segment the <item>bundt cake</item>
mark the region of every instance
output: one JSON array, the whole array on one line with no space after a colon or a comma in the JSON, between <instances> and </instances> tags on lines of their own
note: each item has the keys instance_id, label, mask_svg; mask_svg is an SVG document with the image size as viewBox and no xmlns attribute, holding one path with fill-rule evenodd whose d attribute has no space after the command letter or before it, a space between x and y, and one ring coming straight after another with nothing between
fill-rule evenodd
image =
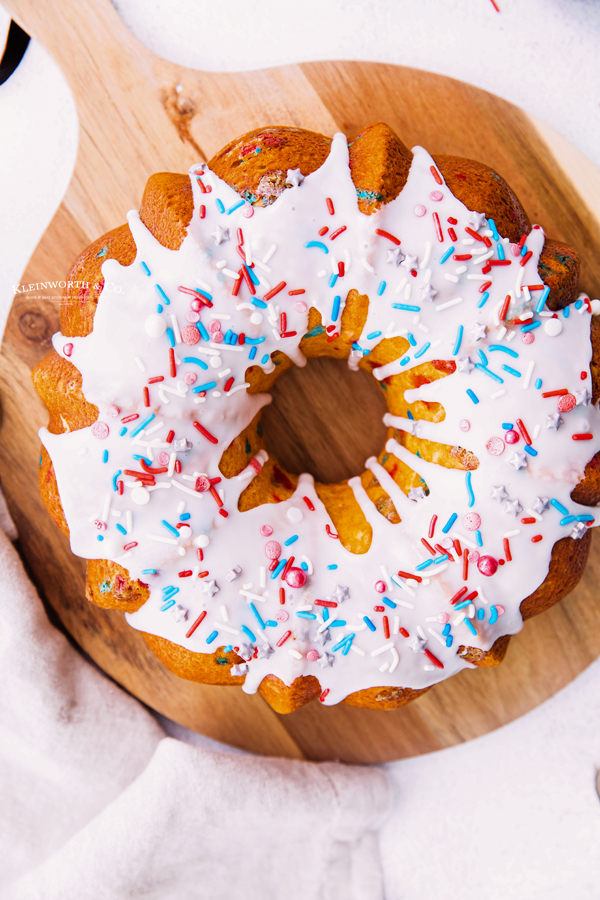
<instances>
[{"instance_id":1,"label":"bundt cake","mask_svg":"<svg viewBox=\"0 0 600 900\"><path fill-rule=\"evenodd\" d=\"M586 563L596 503L600 502L598 400L599 331L588 296L578 295L579 256L571 247L546 238L500 175L479 162L408 149L387 126L377 123L349 142L296 128L272 127L245 134L187 175L160 173L148 179L139 213L83 250L70 272L53 352L34 370L34 382L51 415L41 434L40 488L45 504L76 554L87 559L87 597L100 606L121 609L164 664L182 678L259 690L277 712L290 712L317 697L323 702L393 710L465 667L497 665L524 622L572 591ZM276 377L318 355L342 359L371 373L386 396L388 440L362 474L337 485L285 472L266 451L259 417Z\"/></svg>"}]
</instances>

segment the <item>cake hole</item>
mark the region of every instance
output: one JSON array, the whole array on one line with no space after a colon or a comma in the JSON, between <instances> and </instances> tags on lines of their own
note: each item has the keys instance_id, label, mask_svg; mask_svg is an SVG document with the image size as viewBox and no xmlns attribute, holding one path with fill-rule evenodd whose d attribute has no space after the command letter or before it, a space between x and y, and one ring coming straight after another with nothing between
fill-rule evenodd
<instances>
[{"instance_id":1,"label":"cake hole","mask_svg":"<svg viewBox=\"0 0 600 900\"><path fill-rule=\"evenodd\" d=\"M346 361L323 358L310 360L304 368L294 367L278 379L272 391L273 402L263 410L262 420L267 449L285 470L294 474L309 472L319 482L336 483L362 473L366 459L381 452L387 436L387 429L382 420L387 408L383 393L371 375L361 370L354 372L349 369Z\"/></svg>"}]
</instances>

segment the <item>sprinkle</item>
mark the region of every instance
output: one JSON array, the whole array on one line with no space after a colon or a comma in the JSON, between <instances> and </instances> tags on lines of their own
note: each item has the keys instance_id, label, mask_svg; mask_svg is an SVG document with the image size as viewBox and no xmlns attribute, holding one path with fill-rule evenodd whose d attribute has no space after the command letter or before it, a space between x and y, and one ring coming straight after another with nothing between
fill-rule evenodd
<instances>
[{"instance_id":1,"label":"sprinkle","mask_svg":"<svg viewBox=\"0 0 600 900\"><path fill-rule=\"evenodd\" d=\"M363 620L366 624L370 631L374 632L375 630L376 632L376 627L369 617L365 615L364 617L363 615Z\"/></svg>"},{"instance_id":2,"label":"sprinkle","mask_svg":"<svg viewBox=\"0 0 600 900\"><path fill-rule=\"evenodd\" d=\"M397 245L400 245L401 241L393 235L386 231L380 229L376 229L376 233L380 236L384 237L392 242Z\"/></svg>"},{"instance_id":3,"label":"sprinkle","mask_svg":"<svg viewBox=\"0 0 600 900\"><path fill-rule=\"evenodd\" d=\"M474 636L477 636L477 632L475 628L470 621L469 618L465 617L463 621L463 622L471 632Z\"/></svg>"},{"instance_id":4,"label":"sprinkle","mask_svg":"<svg viewBox=\"0 0 600 900\"><path fill-rule=\"evenodd\" d=\"M218 635L218 631L214 630L207 638L206 640L206 644L210 644L215 640Z\"/></svg>"},{"instance_id":5,"label":"sprinkle","mask_svg":"<svg viewBox=\"0 0 600 900\"><path fill-rule=\"evenodd\" d=\"M416 312L420 312L421 308L417 306L412 305L400 304L393 303L392 308L401 310L405 311Z\"/></svg>"},{"instance_id":6,"label":"sprinkle","mask_svg":"<svg viewBox=\"0 0 600 900\"><path fill-rule=\"evenodd\" d=\"M454 524L457 518L457 513L453 513L450 517L445 525L443 526L442 531L445 535L448 533Z\"/></svg>"},{"instance_id":7,"label":"sprinkle","mask_svg":"<svg viewBox=\"0 0 600 900\"><path fill-rule=\"evenodd\" d=\"M381 281L378 287L377 291L377 295L380 296L384 293L386 286L387 283L385 281Z\"/></svg>"},{"instance_id":8,"label":"sprinkle","mask_svg":"<svg viewBox=\"0 0 600 900\"><path fill-rule=\"evenodd\" d=\"M475 405L479 404L479 399L471 389L467 389L466 393L470 398Z\"/></svg>"},{"instance_id":9,"label":"sprinkle","mask_svg":"<svg viewBox=\"0 0 600 900\"><path fill-rule=\"evenodd\" d=\"M535 313L539 313L542 311L550 292L550 288L547 286L545 286L536 306Z\"/></svg>"},{"instance_id":10,"label":"sprinkle","mask_svg":"<svg viewBox=\"0 0 600 900\"><path fill-rule=\"evenodd\" d=\"M512 561L512 557L510 548L509 539L505 537L503 540L503 546L506 559L507 563L508 562Z\"/></svg>"},{"instance_id":11,"label":"sprinkle","mask_svg":"<svg viewBox=\"0 0 600 900\"><path fill-rule=\"evenodd\" d=\"M144 430L147 425L155 418L155 414L150 414L147 418L142 421L131 433L131 437L136 437L140 432Z\"/></svg>"},{"instance_id":12,"label":"sprinkle","mask_svg":"<svg viewBox=\"0 0 600 900\"><path fill-rule=\"evenodd\" d=\"M190 638L207 615L207 610L203 610L191 626L185 636L186 638Z\"/></svg>"},{"instance_id":13,"label":"sprinkle","mask_svg":"<svg viewBox=\"0 0 600 900\"><path fill-rule=\"evenodd\" d=\"M339 228L331 234L330 233L329 239L332 240L336 239L337 237L338 236L347 230L347 226L344 225Z\"/></svg>"},{"instance_id":14,"label":"sprinkle","mask_svg":"<svg viewBox=\"0 0 600 900\"><path fill-rule=\"evenodd\" d=\"M170 305L170 301L168 297L160 285L156 284L155 283L155 288L161 298L165 304L166 305Z\"/></svg>"},{"instance_id":15,"label":"sprinkle","mask_svg":"<svg viewBox=\"0 0 600 900\"><path fill-rule=\"evenodd\" d=\"M422 346L419 350L415 352L414 357L415 359L419 358L430 348L431 344L428 342Z\"/></svg>"},{"instance_id":16,"label":"sprinkle","mask_svg":"<svg viewBox=\"0 0 600 900\"><path fill-rule=\"evenodd\" d=\"M574 434L572 435L572 439L576 441L586 440L590 440L594 438L592 433L577 433L579 434Z\"/></svg>"},{"instance_id":17,"label":"sprinkle","mask_svg":"<svg viewBox=\"0 0 600 900\"><path fill-rule=\"evenodd\" d=\"M472 473L468 471L465 477L467 491L469 500L468 504L469 508L473 507L475 502L475 498L471 483Z\"/></svg>"},{"instance_id":18,"label":"sprinkle","mask_svg":"<svg viewBox=\"0 0 600 900\"><path fill-rule=\"evenodd\" d=\"M209 432L199 423L196 421L191 422L195 428L205 437L213 444L218 444L218 439L216 438Z\"/></svg>"},{"instance_id":19,"label":"sprinkle","mask_svg":"<svg viewBox=\"0 0 600 900\"><path fill-rule=\"evenodd\" d=\"M318 241L310 241L304 244L305 248L317 247L322 250L326 255L330 252L327 247L323 242Z\"/></svg>"},{"instance_id":20,"label":"sprinkle","mask_svg":"<svg viewBox=\"0 0 600 900\"><path fill-rule=\"evenodd\" d=\"M282 281L264 295L264 300L267 301L273 298L277 294L283 290L286 286L286 282Z\"/></svg>"},{"instance_id":21,"label":"sprinkle","mask_svg":"<svg viewBox=\"0 0 600 900\"><path fill-rule=\"evenodd\" d=\"M451 256L455 249L455 247L451 246L443 255L440 259L440 264L441 264L445 263L450 256Z\"/></svg>"},{"instance_id":22,"label":"sprinkle","mask_svg":"<svg viewBox=\"0 0 600 900\"><path fill-rule=\"evenodd\" d=\"M339 315L339 311L340 307L341 297L336 295L334 298L332 311L331 318L333 322L337 321Z\"/></svg>"},{"instance_id":23,"label":"sprinkle","mask_svg":"<svg viewBox=\"0 0 600 900\"><path fill-rule=\"evenodd\" d=\"M432 652L425 648L424 653L429 660L438 668L443 669L444 667L442 663Z\"/></svg>"},{"instance_id":24,"label":"sprinkle","mask_svg":"<svg viewBox=\"0 0 600 900\"><path fill-rule=\"evenodd\" d=\"M486 367L480 363L475 363L475 368L481 371L493 380L499 383L504 383L504 380ZM466 392L469 393L469 391Z\"/></svg>"},{"instance_id":25,"label":"sprinkle","mask_svg":"<svg viewBox=\"0 0 600 900\"><path fill-rule=\"evenodd\" d=\"M432 216L436 232L437 238L439 242L444 242L444 238L442 229L438 213L434 212Z\"/></svg>"}]
</instances>

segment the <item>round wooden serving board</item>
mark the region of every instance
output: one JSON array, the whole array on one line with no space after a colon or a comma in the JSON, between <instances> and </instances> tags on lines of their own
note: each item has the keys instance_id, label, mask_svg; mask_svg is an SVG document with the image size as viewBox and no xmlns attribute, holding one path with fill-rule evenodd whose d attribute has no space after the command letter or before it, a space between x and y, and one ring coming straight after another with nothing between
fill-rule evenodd
<instances>
[{"instance_id":1,"label":"round wooden serving board","mask_svg":"<svg viewBox=\"0 0 600 900\"><path fill-rule=\"evenodd\" d=\"M600 286L600 177L598 171L558 134L498 97L448 78L396 66L349 62L303 64L247 73L219 74L192 71L161 60L140 44L125 27L107 0L84 0L74 5L64 0L4 0L15 20L52 53L70 83L80 117L80 147L75 173L62 204L32 258L23 279L24 284L64 279L76 254L99 235L124 222L127 210L138 207L147 177L156 171L186 172L191 164L206 160L238 134L269 124L299 126L329 134L342 130L349 138L371 122L386 121L408 146L423 144L429 151L476 158L496 168L512 185L528 212L552 236L577 246L582 256L582 287L596 297ZM337 758L353 762L379 762L432 751L479 736L525 713L566 684L600 654L600 555L596 541L586 573L577 590L552 610L528 623L523 634L513 639L506 661L498 669L467 671L442 684L405 709L386 712L311 704L289 716L277 716L259 695L249 696L238 688L204 686L180 680L163 667L119 612L99 610L84 599L84 561L71 555L68 544L44 508L37 492L38 429L48 418L31 385L30 370L51 348L50 337L59 327L59 290L16 295L5 336L0 359L1 400L0 478L20 535L20 548L45 601L77 644L112 678L155 710L206 736L260 753L318 760ZM277 407L267 412L269 440L284 462L326 473L338 449L343 456L341 477L360 471L364 459L382 445L381 410L368 380L324 361L287 375L278 388ZM294 409L298 437L287 434L285 409Z\"/></svg>"}]
</instances>

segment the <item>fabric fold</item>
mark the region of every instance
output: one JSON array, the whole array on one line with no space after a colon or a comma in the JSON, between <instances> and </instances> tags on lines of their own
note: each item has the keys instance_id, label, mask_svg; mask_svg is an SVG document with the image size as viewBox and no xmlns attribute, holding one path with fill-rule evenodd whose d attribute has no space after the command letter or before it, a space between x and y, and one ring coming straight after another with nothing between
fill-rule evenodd
<instances>
[{"instance_id":1,"label":"fabric fold","mask_svg":"<svg viewBox=\"0 0 600 900\"><path fill-rule=\"evenodd\" d=\"M379 900L383 897L377 830L390 811L390 789L385 775L379 769L258 757L196 747L168 737L144 707L90 665L50 623L14 549L0 531L0 898L6 900L91 900L211 898L235 891L247 898L301 900Z\"/></svg>"}]
</instances>

